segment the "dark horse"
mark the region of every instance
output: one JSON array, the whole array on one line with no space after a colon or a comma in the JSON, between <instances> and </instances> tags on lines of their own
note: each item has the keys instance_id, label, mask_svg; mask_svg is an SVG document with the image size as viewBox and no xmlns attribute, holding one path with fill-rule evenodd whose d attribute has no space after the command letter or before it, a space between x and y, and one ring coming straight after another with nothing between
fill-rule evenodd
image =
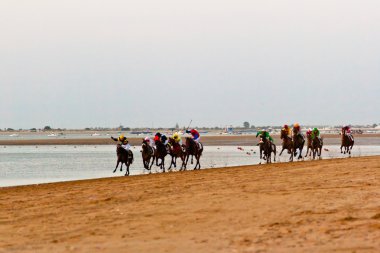
<instances>
[{"instance_id":1,"label":"dark horse","mask_svg":"<svg viewBox=\"0 0 380 253\"><path fill-rule=\"evenodd\" d=\"M290 155L289 161L293 161L294 144L292 138L288 136L285 130L281 130L281 133L280 138L283 140L282 145L282 149L279 155L280 157L282 153L286 148L288 151L288 152Z\"/></svg>"},{"instance_id":2,"label":"dark horse","mask_svg":"<svg viewBox=\"0 0 380 253\"><path fill-rule=\"evenodd\" d=\"M202 154L203 150L203 145L200 143L197 144L192 138L188 137L186 138L185 151L186 151L185 158L184 169L186 169L189 157L192 156L191 160L191 164L193 164L193 158L195 155L196 162L197 162L194 168L194 170L201 167L200 162L200 158Z\"/></svg>"},{"instance_id":3,"label":"dark horse","mask_svg":"<svg viewBox=\"0 0 380 253\"><path fill-rule=\"evenodd\" d=\"M314 160L317 154L320 160L321 158L321 154L323 143L323 139L319 137L315 136L313 140L312 138L311 147L311 149L313 153L313 158Z\"/></svg>"},{"instance_id":4,"label":"dark horse","mask_svg":"<svg viewBox=\"0 0 380 253\"><path fill-rule=\"evenodd\" d=\"M133 162L133 154L131 150L126 150L119 144L117 144L116 152L117 154L117 163L114 171L112 172L115 173L118 167L119 163L121 163L120 170L121 172L123 163L127 166L126 171L125 177L129 175L129 168L130 166Z\"/></svg>"},{"instance_id":5,"label":"dark horse","mask_svg":"<svg viewBox=\"0 0 380 253\"><path fill-rule=\"evenodd\" d=\"M354 144L354 139L352 135L352 140L348 135L347 137L346 132L343 128L341 135L342 133L341 142L341 148L340 146L341 153L345 153L343 154L349 153L347 154L351 155L351 151ZM343 150L341 149L344 148Z\"/></svg>"},{"instance_id":6,"label":"dark horse","mask_svg":"<svg viewBox=\"0 0 380 253\"><path fill-rule=\"evenodd\" d=\"M176 164L177 158L181 158L182 162L181 169L184 168L184 164L186 153L182 146L178 143L172 138L169 138L169 153L172 158L170 166L168 169L170 170L173 164L176 169Z\"/></svg>"},{"instance_id":7,"label":"dark horse","mask_svg":"<svg viewBox=\"0 0 380 253\"><path fill-rule=\"evenodd\" d=\"M266 139L267 138L263 138L262 140L263 141L258 144L260 148L260 165L261 163L261 159L263 159L267 161L267 163L271 163L271 155L272 151L274 154L274 161L276 161L276 146L271 141Z\"/></svg>"},{"instance_id":8,"label":"dark horse","mask_svg":"<svg viewBox=\"0 0 380 253\"><path fill-rule=\"evenodd\" d=\"M301 133L297 134L298 133L293 133L293 141L294 147L293 145L294 156L298 155L297 154L297 149L299 150L299 154L297 159L302 159L302 152L305 142L305 137Z\"/></svg>"},{"instance_id":9,"label":"dark horse","mask_svg":"<svg viewBox=\"0 0 380 253\"><path fill-rule=\"evenodd\" d=\"M156 159L156 166L160 166L161 170L163 170L164 173L165 171L164 163L165 161L165 157L168 153L166 146L160 141L156 141L156 148L154 154L154 159ZM161 159L161 163L159 164L158 165L158 160Z\"/></svg>"},{"instance_id":10,"label":"dark horse","mask_svg":"<svg viewBox=\"0 0 380 253\"><path fill-rule=\"evenodd\" d=\"M142 157L143 161L144 169L146 169L150 171L155 159L155 149L148 144L146 140L143 140L142 145ZM149 161L153 160L152 161L152 162Z\"/></svg>"}]
</instances>

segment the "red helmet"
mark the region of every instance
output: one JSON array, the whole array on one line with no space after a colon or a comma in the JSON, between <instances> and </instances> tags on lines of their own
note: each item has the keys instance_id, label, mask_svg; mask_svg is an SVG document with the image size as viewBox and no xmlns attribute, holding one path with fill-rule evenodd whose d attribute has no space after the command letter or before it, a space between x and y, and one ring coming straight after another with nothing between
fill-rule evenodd
<instances>
[{"instance_id":1,"label":"red helmet","mask_svg":"<svg viewBox=\"0 0 380 253\"><path fill-rule=\"evenodd\" d=\"M282 127L287 128L288 128L288 125L286 124Z\"/></svg>"}]
</instances>

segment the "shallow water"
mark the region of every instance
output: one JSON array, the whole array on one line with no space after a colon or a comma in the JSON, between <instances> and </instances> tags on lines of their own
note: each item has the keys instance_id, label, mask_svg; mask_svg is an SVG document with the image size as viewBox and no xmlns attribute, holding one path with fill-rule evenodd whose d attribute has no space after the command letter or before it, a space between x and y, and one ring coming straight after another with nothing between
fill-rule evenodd
<instances>
[{"instance_id":1,"label":"shallow water","mask_svg":"<svg viewBox=\"0 0 380 253\"><path fill-rule=\"evenodd\" d=\"M0 148L0 186L10 186L43 183L75 180L84 179L120 176L124 175L125 171L121 172L112 173L116 163L115 146L108 145L90 146L71 146L8 146ZM235 146L206 146L201 161L202 169L209 168L257 164L260 162L258 152L258 147L243 147L239 149ZM141 154L140 152L141 148L136 146L132 148L134 154L135 160L130 169L130 174L135 175L149 173L143 169ZM353 150L352 156L380 155L380 146L356 146ZM323 150L322 155L323 159L344 157L340 152L338 146L324 146L328 151ZM288 161L289 155L284 152L281 157L277 157L277 161L284 162ZM156 173L160 172L157 166L152 166L152 173ZM168 155L165 164L167 169L169 166L170 158ZM189 164L187 169L192 169L194 165ZM179 159L176 164L180 165Z\"/></svg>"}]
</instances>

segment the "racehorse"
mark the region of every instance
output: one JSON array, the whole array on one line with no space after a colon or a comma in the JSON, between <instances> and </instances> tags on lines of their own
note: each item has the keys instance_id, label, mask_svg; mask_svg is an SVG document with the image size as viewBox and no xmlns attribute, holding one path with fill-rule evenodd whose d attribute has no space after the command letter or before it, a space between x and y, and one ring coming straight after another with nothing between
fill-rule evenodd
<instances>
[{"instance_id":1,"label":"racehorse","mask_svg":"<svg viewBox=\"0 0 380 253\"><path fill-rule=\"evenodd\" d=\"M201 167L200 162L200 158L202 154L203 150L203 146L199 141L198 144L190 137L186 137L185 152L186 150L185 158L184 169L186 169L189 157L192 156L191 160L191 164L193 164L193 158L195 155L196 162L196 166L195 164L194 170Z\"/></svg>"},{"instance_id":2,"label":"racehorse","mask_svg":"<svg viewBox=\"0 0 380 253\"><path fill-rule=\"evenodd\" d=\"M276 161L276 146L270 141L263 137L262 142L259 143L260 151L260 163L261 165L261 160L263 157L263 159L267 161L267 163L271 163L271 154L273 151L274 155L274 161ZM262 154L265 155L262 157Z\"/></svg>"},{"instance_id":3,"label":"racehorse","mask_svg":"<svg viewBox=\"0 0 380 253\"><path fill-rule=\"evenodd\" d=\"M311 144L312 148L311 149L313 153L313 158L314 160L316 155L318 155L319 159L321 159L321 154L323 143L323 139L319 137L316 136L314 139L313 138Z\"/></svg>"},{"instance_id":4,"label":"racehorse","mask_svg":"<svg viewBox=\"0 0 380 253\"><path fill-rule=\"evenodd\" d=\"M349 153L347 154L351 155L351 151L354 144L354 139L351 135L352 139L347 136L346 134L346 130L343 129L341 135L342 133L341 142L341 148L340 146L341 153L345 153L343 154ZM341 149L344 148L343 150Z\"/></svg>"},{"instance_id":5,"label":"racehorse","mask_svg":"<svg viewBox=\"0 0 380 253\"><path fill-rule=\"evenodd\" d=\"M119 144L117 144L116 152L117 154L117 163L114 171L112 172L115 173L118 167L119 163L121 163L120 170L121 172L123 163L126 165L126 172L125 176L128 176L129 174L129 168L130 166L133 162L133 154L131 150L126 150Z\"/></svg>"},{"instance_id":6,"label":"racehorse","mask_svg":"<svg viewBox=\"0 0 380 253\"><path fill-rule=\"evenodd\" d=\"M307 149L305 157L309 156L308 155L308 153L310 157L311 157L312 153L312 142L311 135L309 134L307 134ZM309 153L309 149L310 151L310 155Z\"/></svg>"},{"instance_id":7,"label":"racehorse","mask_svg":"<svg viewBox=\"0 0 380 253\"><path fill-rule=\"evenodd\" d=\"M148 144L146 140L143 139L142 146L142 157L143 161L144 169L146 169L150 171L155 159L155 149ZM152 162L150 164L150 162L152 158Z\"/></svg>"},{"instance_id":8,"label":"racehorse","mask_svg":"<svg viewBox=\"0 0 380 253\"><path fill-rule=\"evenodd\" d=\"M299 150L299 154L297 159L302 159L302 152L305 142L305 137L300 132L299 134L293 133L293 144L294 144L293 148L294 156L298 155L297 154L297 149Z\"/></svg>"},{"instance_id":9,"label":"racehorse","mask_svg":"<svg viewBox=\"0 0 380 253\"><path fill-rule=\"evenodd\" d=\"M185 152L179 143L176 142L173 138L169 138L169 153L172 158L170 166L168 169L170 170L173 164L176 169L176 162L178 157L182 159L181 171L183 167L184 169L184 163L186 154Z\"/></svg>"},{"instance_id":10,"label":"racehorse","mask_svg":"<svg viewBox=\"0 0 380 253\"><path fill-rule=\"evenodd\" d=\"M281 130L281 133L280 138L283 140L282 145L282 149L279 155L280 157L282 153L286 148L288 151L288 152L290 155L289 161L293 161L294 144L292 138L288 136L285 130Z\"/></svg>"},{"instance_id":11,"label":"racehorse","mask_svg":"<svg viewBox=\"0 0 380 253\"><path fill-rule=\"evenodd\" d=\"M155 144L156 144L156 148L154 154L154 159L156 159L156 166L159 166L164 173L165 171L164 163L165 159L165 156L168 154L166 146L160 141L156 141ZM161 163L159 164L158 165L158 160L161 159Z\"/></svg>"}]
</instances>

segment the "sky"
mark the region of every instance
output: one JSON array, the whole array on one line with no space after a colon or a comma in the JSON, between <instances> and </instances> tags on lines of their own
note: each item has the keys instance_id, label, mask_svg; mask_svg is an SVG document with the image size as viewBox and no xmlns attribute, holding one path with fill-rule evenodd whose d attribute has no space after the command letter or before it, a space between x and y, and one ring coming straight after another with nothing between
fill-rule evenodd
<instances>
[{"instance_id":1,"label":"sky","mask_svg":"<svg viewBox=\"0 0 380 253\"><path fill-rule=\"evenodd\" d=\"M63 1L43 0L0 1L0 128L41 128L48 125L55 128L115 127L121 125L131 127L162 127L187 126L191 119L194 126L241 126L245 120L254 125L278 125L297 122L309 125L371 124L380 122L380 14L380 0L329 0L307 1L302 0L264 1L249 0L221 1L202 0L185 1L177 0L101 1L67 0Z\"/></svg>"}]
</instances>

